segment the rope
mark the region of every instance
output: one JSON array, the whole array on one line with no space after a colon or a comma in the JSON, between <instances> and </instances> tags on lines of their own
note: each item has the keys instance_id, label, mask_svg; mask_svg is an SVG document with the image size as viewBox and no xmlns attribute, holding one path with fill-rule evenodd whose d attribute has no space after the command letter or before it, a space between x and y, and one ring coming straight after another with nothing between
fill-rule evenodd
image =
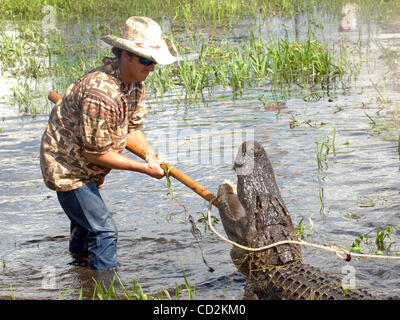
<instances>
[{"instance_id":1,"label":"rope","mask_svg":"<svg viewBox=\"0 0 400 320\"><path fill-rule=\"evenodd\" d=\"M345 261L349 262L353 256L363 258L376 258L381 259L396 260L400 259L400 257L380 255L359 254L355 253L350 253L347 249L340 248L335 245L329 245L327 244L323 245L319 245L307 242L303 240L285 240L281 241L265 246L257 248L252 248L245 246L239 244L235 242L228 239L216 231L212 225L211 220L211 212L212 204L216 198L215 196L210 202L208 209L208 224L211 230L219 237L224 241L244 250L255 252L260 251L266 250L283 244L296 244L320 249L332 252L336 254L339 258Z\"/></svg>"}]
</instances>

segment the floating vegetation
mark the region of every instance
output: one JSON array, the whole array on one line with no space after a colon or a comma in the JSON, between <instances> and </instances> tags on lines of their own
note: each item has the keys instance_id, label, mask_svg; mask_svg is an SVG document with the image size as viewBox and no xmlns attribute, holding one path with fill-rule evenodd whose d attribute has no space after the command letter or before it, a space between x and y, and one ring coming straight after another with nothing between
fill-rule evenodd
<instances>
[{"instance_id":1,"label":"floating vegetation","mask_svg":"<svg viewBox=\"0 0 400 320\"><path fill-rule=\"evenodd\" d=\"M376 239L375 241L377 248L378 251L382 251L385 250L385 243L387 238L390 243L392 243L393 242L390 235L391 235L392 228L393 229L398 227L393 226L389 226L385 228L384 227L381 231L381 227L378 227L376 234Z\"/></svg>"},{"instance_id":2,"label":"floating vegetation","mask_svg":"<svg viewBox=\"0 0 400 320\"><path fill-rule=\"evenodd\" d=\"M295 228L295 232L299 239L304 239L305 237L305 232L306 228L304 224L306 217L302 217L299 222L297 226ZM314 223L311 217L308 217L307 219L310 225L309 230L312 231L314 227Z\"/></svg>"},{"instance_id":3,"label":"floating vegetation","mask_svg":"<svg viewBox=\"0 0 400 320\"><path fill-rule=\"evenodd\" d=\"M360 234L353 242L350 249L353 252L362 253L366 250L361 247L361 243L365 244L365 245L374 243L375 247L376 248L370 247L370 252L378 255L382 255L386 252L389 252L391 246L393 242L391 237L393 229L399 229L395 226L388 226L383 228L379 226L376 231L375 236L375 240L376 241L372 242L369 235L373 231L371 231L366 234ZM396 251L395 254L398 255L400 251ZM387 242L390 245L386 245Z\"/></svg>"},{"instance_id":4,"label":"floating vegetation","mask_svg":"<svg viewBox=\"0 0 400 320\"><path fill-rule=\"evenodd\" d=\"M350 249L353 252L362 253L363 251L361 247L361 242L365 239L365 235L363 234L359 235L354 241Z\"/></svg>"}]
</instances>

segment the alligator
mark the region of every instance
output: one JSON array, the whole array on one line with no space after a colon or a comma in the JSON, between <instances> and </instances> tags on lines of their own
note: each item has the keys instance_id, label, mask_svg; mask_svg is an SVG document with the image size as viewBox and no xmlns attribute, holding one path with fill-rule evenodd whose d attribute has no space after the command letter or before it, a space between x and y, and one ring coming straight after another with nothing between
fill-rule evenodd
<instances>
[{"instance_id":1,"label":"alligator","mask_svg":"<svg viewBox=\"0 0 400 320\"><path fill-rule=\"evenodd\" d=\"M298 240L288 211L281 196L270 160L261 144L256 141L245 141L239 148L233 168L237 175L237 187L231 182L226 180L219 186L217 196L218 208L223 226L226 234L231 241L250 248L259 248L283 240ZM244 294L244 299L281 300L319 299L324 300L366 300L378 299L362 289L343 289L340 278L303 262L300 245L285 243L263 251L250 251L234 246L231 250L231 257L236 266L246 279Z\"/></svg>"}]
</instances>

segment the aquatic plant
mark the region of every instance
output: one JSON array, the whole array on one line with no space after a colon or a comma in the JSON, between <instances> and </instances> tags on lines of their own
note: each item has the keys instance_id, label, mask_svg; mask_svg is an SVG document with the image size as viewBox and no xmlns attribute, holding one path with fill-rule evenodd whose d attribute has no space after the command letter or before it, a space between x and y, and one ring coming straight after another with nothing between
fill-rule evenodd
<instances>
[{"instance_id":1,"label":"aquatic plant","mask_svg":"<svg viewBox=\"0 0 400 320\"><path fill-rule=\"evenodd\" d=\"M400 132L399 130L398 138L397 151L400 159Z\"/></svg>"},{"instance_id":2,"label":"aquatic plant","mask_svg":"<svg viewBox=\"0 0 400 320\"><path fill-rule=\"evenodd\" d=\"M317 157L318 169L320 172L323 168L323 163L327 167L328 160L327 159L331 146L329 142L330 141L329 136L323 136L325 137L318 138L316 141L316 153Z\"/></svg>"},{"instance_id":3,"label":"aquatic plant","mask_svg":"<svg viewBox=\"0 0 400 320\"><path fill-rule=\"evenodd\" d=\"M373 230L365 234L361 234L354 240L350 249L351 251L359 253L363 253L363 248L361 248L361 243L363 240L365 244L370 243L370 244L375 243L376 248L370 248L371 252L373 252L378 255L382 255L384 251L388 249L393 242L391 235L393 229L399 229L395 226L388 226L383 229L380 225L375 232L375 242L369 241L369 235ZM386 247L385 245L386 241L390 243L389 247ZM396 251L395 254L398 255L400 251Z\"/></svg>"},{"instance_id":4,"label":"aquatic plant","mask_svg":"<svg viewBox=\"0 0 400 320\"><path fill-rule=\"evenodd\" d=\"M44 15L43 6L48 5L57 8L57 14L61 17L77 17L84 16L88 17L95 16L99 18L117 19L129 12L139 12L143 15L166 15L171 16L175 19L190 24L194 19L213 24L219 21L235 20L246 17L253 17L271 15L278 15L291 17L299 12L312 12L316 8L324 9L328 7L340 16L342 6L348 2L344 0L334 1L304 0L300 1L296 0L215 0L192 1L172 0L160 1L156 0L138 1L121 1L115 0L103 1L89 0L85 1L57 0L3 0L0 4L0 15L8 16L12 15L19 19L29 20ZM361 15L370 17L371 19L390 20L393 13L399 10L400 6L399 2L395 0L353 0L352 3L359 6ZM114 12L111 18L109 12Z\"/></svg>"},{"instance_id":5,"label":"aquatic plant","mask_svg":"<svg viewBox=\"0 0 400 320\"><path fill-rule=\"evenodd\" d=\"M36 88L26 86L32 83L31 79L50 79L53 91L64 92L69 84L84 73L101 64L102 56L111 54L108 48L99 47L101 35L112 31L109 21L101 16L107 7L115 4L113 10L118 17L120 9L137 9L142 5L140 12L162 12L169 16L169 22L196 17L197 22L212 20L226 25L228 34L229 26L225 24L225 19L234 15L237 19L255 15L254 9L246 2L237 0L188 2L181 6L179 1L149 1L145 3L132 2L120 4L112 1L95 6L93 1L76 4L66 0L41 1L37 0L30 3L23 1L17 7L14 2L6 0L0 5L0 12L14 15L11 20L16 28L15 33L5 32L0 27L0 58L2 72L11 72L21 84L14 90L16 102L24 112L37 113L39 108L31 110L28 102ZM324 43L311 37L306 41L290 41L288 37L281 39L264 39L250 30L248 39L234 45L226 36L225 42L213 37L205 38L194 33L184 38L175 39L183 58L176 64L159 68L148 78L150 95L157 97L171 90L177 95L178 100L204 99L206 88L210 94L213 88L218 86L231 87L234 95L242 93L245 88L260 85L272 85L272 90L277 94L289 92L291 86L296 86L305 92L320 84L323 91L328 92L332 83L343 75L345 62L335 59L332 52ZM18 17L36 13L38 19L43 18L44 13L40 11L43 5L55 6L58 19L69 24L77 20L72 32L64 29L59 23L51 33L42 24L30 18L19 24ZM268 12L265 8L277 9L273 4L262 1L251 0L260 11ZM171 14L171 8L178 9L175 13ZM287 8L295 2L288 1ZM187 10L183 16L180 10ZM42 92L39 97L48 94ZM197 53L199 58L193 58ZM195 15L200 12L200 16Z\"/></svg>"},{"instance_id":6,"label":"aquatic plant","mask_svg":"<svg viewBox=\"0 0 400 320\"><path fill-rule=\"evenodd\" d=\"M93 278L95 285L93 291L92 300L158 300L166 298L170 300L172 299L170 292L164 289L159 293L150 295L145 293L141 286L135 278L132 278L132 284L124 285L118 274L115 271L113 278L108 286L100 283L95 279ZM190 285L182 263L182 268L185 285L185 289L180 289L177 282L174 296L177 300L186 298L184 292L187 292L189 300L195 300L195 287ZM79 298L77 299L81 300L83 296L82 289L81 287ZM123 291L117 289L118 285ZM114 282L118 279L118 283Z\"/></svg>"},{"instance_id":7,"label":"aquatic plant","mask_svg":"<svg viewBox=\"0 0 400 320\"><path fill-rule=\"evenodd\" d=\"M314 84L322 81L321 77L333 77L344 73L343 67L333 57L330 51L318 40L309 38L307 41L290 41L287 36L284 40L280 39L269 43L268 58L272 60L270 72L274 78L282 79L289 83L305 83Z\"/></svg>"},{"instance_id":8,"label":"aquatic plant","mask_svg":"<svg viewBox=\"0 0 400 320\"><path fill-rule=\"evenodd\" d=\"M16 300L14 289L11 283L10 284L10 296L12 300Z\"/></svg>"},{"instance_id":9,"label":"aquatic plant","mask_svg":"<svg viewBox=\"0 0 400 320\"><path fill-rule=\"evenodd\" d=\"M132 277L132 281L133 287L131 284L128 289L122 282L120 278L116 272L108 288L104 283L103 285L93 278L95 285L93 292L92 300L98 299L101 300L117 300L121 299L134 300L152 300L161 299L165 294L169 299L171 298L168 291L164 290L157 296L149 296L145 294L142 288L138 283L136 279ZM115 279L117 279L122 289L122 293L118 292L115 284ZM82 295L82 289L81 292L80 299Z\"/></svg>"},{"instance_id":10,"label":"aquatic plant","mask_svg":"<svg viewBox=\"0 0 400 320\"><path fill-rule=\"evenodd\" d=\"M195 284L193 287L190 285L186 275L183 263L183 260L182 263L182 269L184 277L186 289L185 290L188 294L189 300L194 300L195 298Z\"/></svg>"},{"instance_id":11,"label":"aquatic plant","mask_svg":"<svg viewBox=\"0 0 400 320\"><path fill-rule=\"evenodd\" d=\"M393 242L390 235L392 230L392 229L397 228L394 226L389 226L382 229L381 231L381 227L378 227L376 234L376 239L375 241L377 248L378 251L382 251L385 250L385 242L387 238L391 244L391 242Z\"/></svg>"},{"instance_id":12,"label":"aquatic plant","mask_svg":"<svg viewBox=\"0 0 400 320\"><path fill-rule=\"evenodd\" d=\"M305 228L304 221L306 218L307 217L302 217L299 222L295 228L295 232L299 239L304 239L305 235ZM308 217L307 219L310 225L310 231L312 230L314 226L314 222L313 222L312 218Z\"/></svg>"},{"instance_id":13,"label":"aquatic plant","mask_svg":"<svg viewBox=\"0 0 400 320\"><path fill-rule=\"evenodd\" d=\"M203 97L204 89L216 86L231 87L234 92L242 93L245 88L270 83L277 90L278 86L287 93L287 86L298 86L307 91L307 86L313 87L318 83L324 82L326 91L330 89L325 83L333 82L336 77L340 78L345 72L340 63L335 60L327 48L323 47L322 43L316 40L300 41L289 42L288 37L284 40L273 40L267 41L257 37L251 32L249 41L243 41L237 45L233 45L227 40L217 43L211 39L207 43L203 40L199 58L194 60L184 59L178 62L177 66L169 69L169 73L156 72L151 75L149 81L153 84L163 84L160 89L155 88L155 92L164 92L171 88L182 87L186 99L195 99ZM164 80L157 79L161 76Z\"/></svg>"},{"instance_id":14,"label":"aquatic plant","mask_svg":"<svg viewBox=\"0 0 400 320\"><path fill-rule=\"evenodd\" d=\"M320 201L320 213L323 214L324 214L325 204L326 206L325 192L325 188L321 182L319 177L318 179L319 181L318 194Z\"/></svg>"},{"instance_id":15,"label":"aquatic plant","mask_svg":"<svg viewBox=\"0 0 400 320\"><path fill-rule=\"evenodd\" d=\"M362 251L361 245L360 247L362 241L365 239L365 235L364 234L360 234L359 237L356 238L352 244L352 245L350 249L351 251L359 253L362 253L363 249Z\"/></svg>"}]
</instances>

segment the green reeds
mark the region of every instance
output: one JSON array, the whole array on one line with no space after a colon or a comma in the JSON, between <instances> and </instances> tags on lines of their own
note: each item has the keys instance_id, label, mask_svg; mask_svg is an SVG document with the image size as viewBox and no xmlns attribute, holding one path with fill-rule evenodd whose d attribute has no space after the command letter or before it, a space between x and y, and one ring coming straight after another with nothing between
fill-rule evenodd
<instances>
[{"instance_id":1,"label":"green reeds","mask_svg":"<svg viewBox=\"0 0 400 320\"><path fill-rule=\"evenodd\" d=\"M400 129L399 132L398 136L397 151L400 159Z\"/></svg>"},{"instance_id":2,"label":"green reeds","mask_svg":"<svg viewBox=\"0 0 400 320\"><path fill-rule=\"evenodd\" d=\"M304 221L306 218L307 217L302 217L299 222L297 226L296 228L295 226L295 232L299 239L304 239L305 237L305 230ZM314 222L313 222L312 218L308 217L307 219L309 222L310 226L309 230L311 231L312 230L314 226Z\"/></svg>"},{"instance_id":3,"label":"green reeds","mask_svg":"<svg viewBox=\"0 0 400 320\"><path fill-rule=\"evenodd\" d=\"M168 291L164 290L157 296L149 296L145 294L141 286L140 286L135 278L132 278L132 282L133 286L126 287L122 282L120 278L116 272L108 288L105 284L98 283L96 279L93 279L95 286L93 292L92 300L130 300L151 300L162 299L165 294L170 300L170 298ZM116 278L118 281L118 285L121 287L122 291L118 292L117 287L115 283ZM81 291L80 298L82 295Z\"/></svg>"},{"instance_id":4,"label":"green reeds","mask_svg":"<svg viewBox=\"0 0 400 320\"><path fill-rule=\"evenodd\" d=\"M188 295L189 300L195 300L195 286L192 287L189 283L188 278L187 278L183 264L183 260L182 262L182 269L184 277L185 283L185 287L186 287L185 291L189 294Z\"/></svg>"},{"instance_id":5,"label":"green reeds","mask_svg":"<svg viewBox=\"0 0 400 320\"><path fill-rule=\"evenodd\" d=\"M309 39L306 41L296 41L290 42L287 36L285 39L279 39L275 41L271 41L269 44L268 56L271 61L271 67L269 71L272 76L272 80L278 82L283 81L289 84L302 84L315 85L316 83L327 82L327 78L333 78L338 77L344 74L344 69L339 61L338 63L330 51L320 41Z\"/></svg>"},{"instance_id":6,"label":"green reeds","mask_svg":"<svg viewBox=\"0 0 400 320\"><path fill-rule=\"evenodd\" d=\"M95 284L93 291L92 300L159 300L167 298L171 301L172 297L168 290L163 290L159 293L150 295L145 293L141 286L135 278L132 278L132 283L125 286L116 272L115 271L113 278L108 286L103 283L99 283L96 279L92 278ZM177 300L186 298L184 291L188 293L187 299L191 300L195 300L195 287L190 285L182 263L182 267L185 285L185 289L180 289L177 282L174 297ZM83 294L82 289L81 287L79 298L81 301Z\"/></svg>"},{"instance_id":7,"label":"green reeds","mask_svg":"<svg viewBox=\"0 0 400 320\"><path fill-rule=\"evenodd\" d=\"M221 41L212 37L200 39L194 34L188 47L182 47L176 39L182 59L173 65L160 67L148 78L149 94L158 97L169 91L178 95L179 100L188 100L202 99L216 87L230 87L234 95L240 94L247 88L259 86L271 86L276 95L285 96L290 92L290 88L297 89L307 92L317 86L321 86L322 91L328 93L330 89L326 84L332 84L343 76L345 62L335 59L331 50L321 41L310 38L305 41L291 41L287 36L282 39L263 39L251 31L247 40L235 45L227 40ZM21 24L14 20L18 30L12 36L0 30L0 55L2 70L12 72L24 86L24 91L15 90L17 99L25 106L24 110L29 112L29 105L26 100L30 98L29 90L34 91L32 87L28 89L25 85L32 79L51 78L51 88L59 92L64 92L69 84L86 72L101 64L102 57L110 54L109 48L99 49L100 36L111 31L109 24L96 22L101 16L95 18L96 9L92 0L82 5L77 3L74 9L69 0L46 1L46 5L55 6L58 14L62 15L69 10L75 12L79 28L69 35L59 28L53 32L46 32L38 21L29 20ZM171 21L181 19L180 10L186 10L186 20L191 13L193 19L196 12L202 12L201 18L195 18L200 22L203 16L204 21L222 21L232 14L238 18L254 14L254 9L247 2L236 0L228 0L222 1L209 0L202 2L189 2L174 15L170 16ZM170 0L160 4L154 0L142 5L145 11L153 9L157 12L165 9L167 14L178 2ZM45 1L35 0L30 7L23 5L23 1L17 14L23 15L36 12ZM11 12L17 8L9 1L5 0L0 11ZM83 21L80 20L89 9L93 9L95 13ZM101 4L102 11L116 1ZM129 3L129 8L138 8L139 3ZM192 56L197 53L201 55L196 59L189 59L185 56ZM262 0L262 7L269 7L273 5ZM119 3L116 7L116 14L124 5ZM202 44L199 51L199 39Z\"/></svg>"},{"instance_id":8,"label":"green reeds","mask_svg":"<svg viewBox=\"0 0 400 320\"><path fill-rule=\"evenodd\" d=\"M159 89L155 89L156 92L165 92L168 87L177 86L182 87L186 98L195 99L203 96L204 89L216 86L231 87L234 92L240 93L246 88L271 83L275 86L299 86L303 89L308 86L312 87L321 82L327 83L337 77L340 78L344 73L344 68L332 56L329 50L323 47L322 43L316 40L310 40L303 42L296 41L290 42L287 37L283 40L272 40L268 42L262 39L257 39L252 32L250 41L233 46L227 41L218 44L211 40L206 44L203 40L199 58L195 60L181 60L174 69L169 69L169 80L162 81L156 77L161 76L164 80L168 74L160 72L154 74L152 84L168 83Z\"/></svg>"},{"instance_id":9,"label":"green reeds","mask_svg":"<svg viewBox=\"0 0 400 320\"><path fill-rule=\"evenodd\" d=\"M330 140L328 136L324 136L316 140L316 153L317 157L318 169L320 171L324 168L324 164L326 168L328 163L327 157L329 153L331 146L329 142Z\"/></svg>"},{"instance_id":10,"label":"green reeds","mask_svg":"<svg viewBox=\"0 0 400 320\"><path fill-rule=\"evenodd\" d=\"M346 1L325 2L317 0L242 0L214 0L192 1L172 0L122 1L114 0L104 1L92 0L82 1L60 0L3 0L0 4L0 15L12 15L25 20L43 16L42 10L44 5L49 5L57 8L61 17L95 16L110 19L109 12L113 12L113 17L124 15L128 12L138 12L142 15L169 15L180 21L186 18L185 22L193 22L193 16L197 20L212 24L219 21L249 17L264 16L273 14L283 16L291 17L299 12L311 12L316 8L326 9L328 7L339 15L342 7ZM363 0L353 0L352 3L359 5L360 15L367 16L372 19L389 20L393 14L400 9L399 1ZM184 15L190 11L190 15Z\"/></svg>"},{"instance_id":11,"label":"green reeds","mask_svg":"<svg viewBox=\"0 0 400 320\"><path fill-rule=\"evenodd\" d=\"M381 251L385 250L385 243L387 238L390 243L392 243L393 242L391 238L391 230L398 227L393 226L389 226L385 228L384 227L381 231L381 227L378 227L376 234L376 237L375 242L377 247L377 251Z\"/></svg>"},{"instance_id":12,"label":"green reeds","mask_svg":"<svg viewBox=\"0 0 400 320\"><path fill-rule=\"evenodd\" d=\"M11 283L10 284L10 297L12 300L16 300L14 289Z\"/></svg>"},{"instance_id":13,"label":"green reeds","mask_svg":"<svg viewBox=\"0 0 400 320\"><path fill-rule=\"evenodd\" d=\"M372 233L372 230L366 234L360 234L353 242L350 249L351 251L359 253L363 253L365 250L365 248L361 248L362 241L365 245L370 245L374 243L374 247L370 247L369 250L370 252L378 255L382 255L385 251L388 252L393 242L391 235L393 229L397 229L400 227L392 226L388 226L383 228L379 226L376 231L375 236L375 241L371 241L369 234ZM395 251L396 256L400 254L399 251ZM386 243L390 244L386 246Z\"/></svg>"},{"instance_id":14,"label":"green reeds","mask_svg":"<svg viewBox=\"0 0 400 320\"><path fill-rule=\"evenodd\" d=\"M358 236L360 237L355 238L350 249L351 251L359 253L362 253L363 251L361 247L361 242L365 239L365 235L363 234L362 234Z\"/></svg>"}]
</instances>

